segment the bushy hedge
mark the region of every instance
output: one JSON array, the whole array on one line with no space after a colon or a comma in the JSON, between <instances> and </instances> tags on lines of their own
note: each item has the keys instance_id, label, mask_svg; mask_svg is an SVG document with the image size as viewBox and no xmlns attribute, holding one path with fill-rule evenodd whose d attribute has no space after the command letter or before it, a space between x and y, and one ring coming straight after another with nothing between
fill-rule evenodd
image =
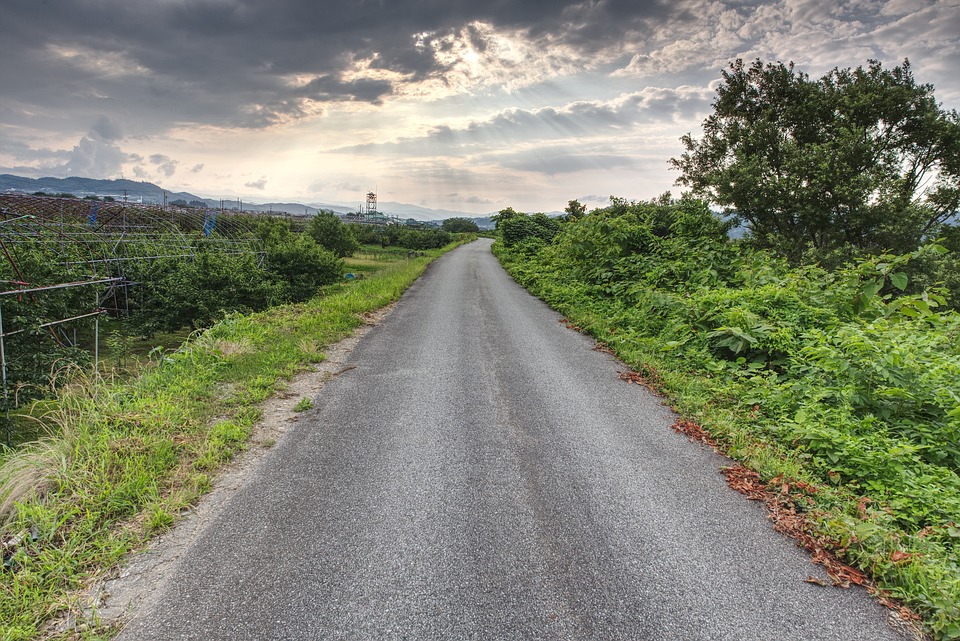
<instances>
[{"instance_id":1,"label":"bushy hedge","mask_svg":"<svg viewBox=\"0 0 960 641\"><path fill-rule=\"evenodd\" d=\"M194 240L193 255L186 258L171 258L129 265L125 275L137 284L130 319L141 332L148 334L158 331L174 331L186 326L193 328L206 327L228 313L259 311L278 304L305 301L318 293L321 287L340 281L344 273L343 262L307 234L294 232L286 219L261 218L251 222L264 252L231 254L209 246L204 239Z\"/></svg>"},{"instance_id":2,"label":"bushy hedge","mask_svg":"<svg viewBox=\"0 0 960 641\"><path fill-rule=\"evenodd\" d=\"M125 290L117 288L115 298L105 299L101 292L107 288L73 287L19 296L7 296L0 300L5 331L13 332L5 341L7 376L11 393L6 402L11 407L47 392L59 369L71 363L85 365L92 361L92 321L87 317L77 322L41 327L49 322L88 314L99 305L118 317L129 311L132 327L146 336L155 332L206 327L233 311L258 311L274 305L309 300L325 286L343 279L344 263L308 235L294 232L288 220L263 217L249 218L250 236L258 243L239 243L235 252L223 239L200 237L193 240L190 249L173 255L162 240L145 235L118 245L120 260L91 263L102 272L91 275L90 252L103 244L117 241L82 229L74 235L74 242L53 242L40 236L18 236L15 249L18 272L6 260L1 270L4 280L18 282L20 273L29 274L31 288L109 277L122 277L131 285ZM76 332L79 347L71 346ZM261 251L250 251L251 246L259 246Z\"/></svg>"},{"instance_id":3,"label":"bushy hedge","mask_svg":"<svg viewBox=\"0 0 960 641\"><path fill-rule=\"evenodd\" d=\"M350 224L346 226L357 241L363 244L376 244L385 247L392 246L415 250L437 249L445 246L454 240L454 234L441 229L419 229L396 225L381 226L373 225Z\"/></svg>"}]
</instances>

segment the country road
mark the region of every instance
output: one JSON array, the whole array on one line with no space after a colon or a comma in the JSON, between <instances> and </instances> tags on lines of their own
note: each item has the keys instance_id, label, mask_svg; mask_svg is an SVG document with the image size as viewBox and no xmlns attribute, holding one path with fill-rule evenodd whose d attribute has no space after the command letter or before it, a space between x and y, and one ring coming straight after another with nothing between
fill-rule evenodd
<instances>
[{"instance_id":1,"label":"country road","mask_svg":"<svg viewBox=\"0 0 960 641\"><path fill-rule=\"evenodd\" d=\"M144 604L121 633L121 640L524 639L779 640L880 640L901 638L885 622L886 612L862 591L827 588L804 582L811 574L829 582L803 551L773 531L762 506L729 489L719 471L728 461L668 428L675 418L647 390L617 379L623 367L586 338L560 324L559 316L511 281L482 240L453 251L432 265L380 326L366 335L350 358L355 367L332 380L315 399L316 405L281 439L165 579L155 598Z\"/></svg>"}]
</instances>

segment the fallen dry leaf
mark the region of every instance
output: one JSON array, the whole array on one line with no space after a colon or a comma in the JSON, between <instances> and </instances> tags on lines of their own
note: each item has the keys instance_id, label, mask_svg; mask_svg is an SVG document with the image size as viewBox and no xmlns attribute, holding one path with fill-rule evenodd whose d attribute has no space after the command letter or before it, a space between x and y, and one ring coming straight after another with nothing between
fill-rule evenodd
<instances>
[{"instance_id":1,"label":"fallen dry leaf","mask_svg":"<svg viewBox=\"0 0 960 641\"><path fill-rule=\"evenodd\" d=\"M896 550L891 553L890 559L892 563L900 563L909 562L913 560L915 554L909 553L904 552L899 550Z\"/></svg>"}]
</instances>

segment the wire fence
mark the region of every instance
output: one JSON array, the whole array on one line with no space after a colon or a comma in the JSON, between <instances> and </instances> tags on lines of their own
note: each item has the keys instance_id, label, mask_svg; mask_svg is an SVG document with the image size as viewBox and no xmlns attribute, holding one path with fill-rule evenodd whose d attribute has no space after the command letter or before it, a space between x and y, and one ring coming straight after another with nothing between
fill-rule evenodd
<instances>
[{"instance_id":1,"label":"wire fence","mask_svg":"<svg viewBox=\"0 0 960 641\"><path fill-rule=\"evenodd\" d=\"M111 202L5 193L0 195L0 371L5 409L10 410L9 388L19 383L9 379L12 342L27 334L47 336L58 347L77 347L77 326L83 323L86 331L92 330L94 367L98 366L100 339L99 319L106 314L118 317L129 311L130 289L141 286L128 277L134 265L161 259L191 261L199 252L235 255L250 254L262 265L264 255L262 244L254 232L255 216L225 210L146 205L119 201Z\"/></svg>"}]
</instances>

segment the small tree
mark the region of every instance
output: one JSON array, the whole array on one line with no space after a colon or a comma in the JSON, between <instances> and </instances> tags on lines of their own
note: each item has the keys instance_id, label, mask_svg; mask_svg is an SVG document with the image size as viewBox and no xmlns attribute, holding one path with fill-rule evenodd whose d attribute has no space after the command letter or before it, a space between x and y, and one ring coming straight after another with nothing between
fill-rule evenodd
<instances>
[{"instance_id":1,"label":"small tree","mask_svg":"<svg viewBox=\"0 0 960 641\"><path fill-rule=\"evenodd\" d=\"M357 241L347 228L334 213L321 211L307 224L306 233L310 236L320 245L333 253L338 257L350 256L360 248Z\"/></svg>"},{"instance_id":2,"label":"small tree","mask_svg":"<svg viewBox=\"0 0 960 641\"><path fill-rule=\"evenodd\" d=\"M752 243L776 250L797 263L810 248L821 255L833 251L910 251L936 232L960 207L960 119L956 111L943 111L935 101L932 86L916 84L908 62L889 70L872 60L866 68L835 70L814 81L791 65L754 63L748 67L739 59L724 72L712 113L703 123L704 138L682 137L686 152L670 162L683 173L678 183L691 187L695 193L725 207L747 225Z\"/></svg>"},{"instance_id":3,"label":"small tree","mask_svg":"<svg viewBox=\"0 0 960 641\"><path fill-rule=\"evenodd\" d=\"M567 207L565 207L566 217L567 220L578 220L586 215L586 206L575 199L568 201Z\"/></svg>"},{"instance_id":4,"label":"small tree","mask_svg":"<svg viewBox=\"0 0 960 641\"><path fill-rule=\"evenodd\" d=\"M520 216L524 216L527 214L515 211L512 207L508 207L501 210L490 218L495 222L496 230L501 231L501 223L512 218Z\"/></svg>"},{"instance_id":5,"label":"small tree","mask_svg":"<svg viewBox=\"0 0 960 641\"><path fill-rule=\"evenodd\" d=\"M282 300L296 302L308 300L317 294L321 286L339 282L343 278L344 268L343 261L317 243L309 236L293 233L267 245L267 274L277 282L278 294Z\"/></svg>"}]
</instances>

